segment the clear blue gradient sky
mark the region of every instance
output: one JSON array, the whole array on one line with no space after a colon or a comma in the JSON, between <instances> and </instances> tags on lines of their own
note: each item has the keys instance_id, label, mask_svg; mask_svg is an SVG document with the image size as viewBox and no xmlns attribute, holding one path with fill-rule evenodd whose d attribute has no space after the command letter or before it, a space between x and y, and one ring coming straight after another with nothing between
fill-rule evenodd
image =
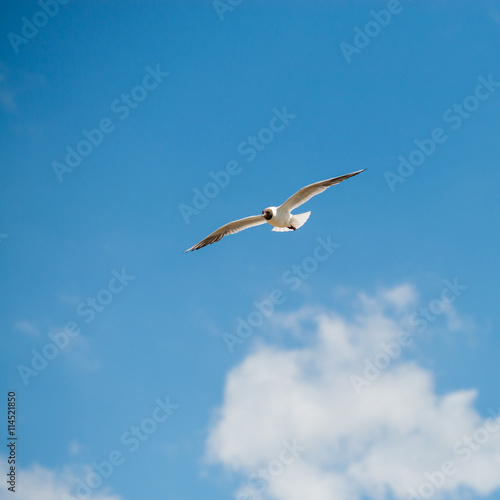
<instances>
[{"instance_id":1,"label":"clear blue gradient sky","mask_svg":"<svg viewBox=\"0 0 500 500\"><path fill-rule=\"evenodd\" d=\"M26 1L6 3L0 21L1 208L0 212L1 312L1 395L5 408L8 390L17 392L19 498L44 485L51 494L76 496L77 480L87 477L92 463L105 461L117 449L124 459L92 494L92 498L153 499L232 498L246 477L229 458L207 459L207 443L228 400L228 374L264 345L283 351L307 348L316 336L293 336L283 326L301 311L316 310L355 319L361 297L380 297L384 290L414 290L415 298L400 299L412 313L440 298L446 279L467 286L453 304L394 362L415 364L430 372L435 397L456 391L475 390L478 396L469 406L483 418L500 406L498 312L500 145L500 8L497 2L401 1L232 2L207 1L85 2L50 3L53 17L45 16L39 3ZM364 168L368 170L311 200L301 211L313 211L308 222L295 233L272 233L268 225L252 229L190 254L182 253L219 226L281 203L303 185ZM276 311L230 352L224 339L275 289L284 292ZM122 436L145 421L158 427L132 452ZM311 262L320 237L341 245L323 262ZM32 367L34 351L40 353L57 333L64 348L46 353L54 358ZM481 491L466 482L446 492L480 499ZM285 280L304 264L311 269L295 291ZM153 420L167 414L155 409L167 396L176 408L164 423ZM408 498L391 486L376 498ZM395 11L379 25L371 12ZM489 499L500 498L499 484L484 492ZM214 188L211 171L226 187ZM197 189L213 197L195 200ZM402 158L420 164L400 167ZM277 490L272 498L293 498ZM0 499L10 494L1 483ZM35 15L40 27L29 28ZM358 498L372 498L365 490Z\"/></svg>"}]
</instances>

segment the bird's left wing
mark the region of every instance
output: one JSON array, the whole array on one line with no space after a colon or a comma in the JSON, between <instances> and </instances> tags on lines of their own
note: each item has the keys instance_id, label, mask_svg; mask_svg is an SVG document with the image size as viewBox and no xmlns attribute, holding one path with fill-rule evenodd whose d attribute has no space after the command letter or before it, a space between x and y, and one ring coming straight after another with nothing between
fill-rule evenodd
<instances>
[{"instance_id":1,"label":"bird's left wing","mask_svg":"<svg viewBox=\"0 0 500 500\"><path fill-rule=\"evenodd\" d=\"M343 181L364 171L364 169L352 173L318 182L309 185L301 189L283 203L280 208L283 208L290 212L292 210L303 204L311 198L324 191L329 187L337 184Z\"/></svg>"},{"instance_id":2,"label":"bird's left wing","mask_svg":"<svg viewBox=\"0 0 500 500\"><path fill-rule=\"evenodd\" d=\"M188 252L196 250L213 243L217 242L226 235L233 234L248 228L266 223L266 221L262 215L252 216L231 222L221 227L209 235L197 244L185 251Z\"/></svg>"}]
</instances>

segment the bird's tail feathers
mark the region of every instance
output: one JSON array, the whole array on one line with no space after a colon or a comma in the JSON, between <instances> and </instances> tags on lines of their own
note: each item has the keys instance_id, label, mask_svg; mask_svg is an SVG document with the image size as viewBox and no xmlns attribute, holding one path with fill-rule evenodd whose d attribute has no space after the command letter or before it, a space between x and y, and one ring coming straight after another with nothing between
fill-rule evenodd
<instances>
[{"instance_id":1,"label":"bird's tail feathers","mask_svg":"<svg viewBox=\"0 0 500 500\"><path fill-rule=\"evenodd\" d=\"M273 227L272 231L279 232L283 232L292 231L292 229L290 229L287 227Z\"/></svg>"},{"instance_id":2,"label":"bird's tail feathers","mask_svg":"<svg viewBox=\"0 0 500 500\"><path fill-rule=\"evenodd\" d=\"M293 215L291 220L291 224L297 229L301 227L308 219L311 213L310 210L309 212Z\"/></svg>"}]
</instances>

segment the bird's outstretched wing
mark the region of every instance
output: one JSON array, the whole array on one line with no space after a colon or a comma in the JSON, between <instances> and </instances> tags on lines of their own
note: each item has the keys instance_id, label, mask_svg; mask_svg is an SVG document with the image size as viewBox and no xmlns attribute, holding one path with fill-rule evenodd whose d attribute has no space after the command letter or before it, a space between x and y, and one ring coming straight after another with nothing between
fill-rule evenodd
<instances>
[{"instance_id":1,"label":"bird's outstretched wing","mask_svg":"<svg viewBox=\"0 0 500 500\"><path fill-rule=\"evenodd\" d=\"M185 251L188 252L196 250L213 243L217 242L226 235L233 234L248 228L266 223L266 221L262 215L252 216L231 222L221 227L209 235L197 244Z\"/></svg>"},{"instance_id":2,"label":"bird's outstretched wing","mask_svg":"<svg viewBox=\"0 0 500 500\"><path fill-rule=\"evenodd\" d=\"M329 187L337 184L345 180L362 172L367 169L363 169L352 173L326 180L311 184L301 189L285 201L280 208L283 208L289 212L303 204L311 198L324 191Z\"/></svg>"}]
</instances>

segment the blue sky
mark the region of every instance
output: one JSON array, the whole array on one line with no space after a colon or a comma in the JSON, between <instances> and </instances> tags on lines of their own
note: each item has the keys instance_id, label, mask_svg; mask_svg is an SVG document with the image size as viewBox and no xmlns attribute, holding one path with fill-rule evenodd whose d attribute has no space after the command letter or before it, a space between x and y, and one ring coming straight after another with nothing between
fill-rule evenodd
<instances>
[{"instance_id":1,"label":"blue sky","mask_svg":"<svg viewBox=\"0 0 500 500\"><path fill-rule=\"evenodd\" d=\"M498 254L500 83L500 9L495 2L408 1L340 2L68 2L63 5L53 1L9 4L0 20L1 203L0 238L2 325L1 373L2 399L15 390L17 403L17 498L92 498L98 499L187 498L408 498L412 490L423 497L500 498L500 433L489 419L498 414ZM252 229L190 254L183 252L222 224L279 204L304 185L367 167L367 171L309 201L302 211L313 211L307 223L295 233L272 233L268 225ZM447 459L457 466L438 487L424 474L440 470ZM93 466L112 459L118 464L104 479ZM363 371L376 360L383 368L368 381ZM255 322L246 338L237 337L239 324ZM469 461L462 436L474 436ZM280 117L281 130L268 134L274 116ZM296 439L302 452L282 451ZM203 202L192 198L204 191L212 196ZM0 457L2 472L8 467L5 450ZM10 498L3 481L0 498ZM216 189L213 176L226 186ZM89 476L100 484L88 487ZM133 441L134 426L142 429Z\"/></svg>"}]
</instances>

